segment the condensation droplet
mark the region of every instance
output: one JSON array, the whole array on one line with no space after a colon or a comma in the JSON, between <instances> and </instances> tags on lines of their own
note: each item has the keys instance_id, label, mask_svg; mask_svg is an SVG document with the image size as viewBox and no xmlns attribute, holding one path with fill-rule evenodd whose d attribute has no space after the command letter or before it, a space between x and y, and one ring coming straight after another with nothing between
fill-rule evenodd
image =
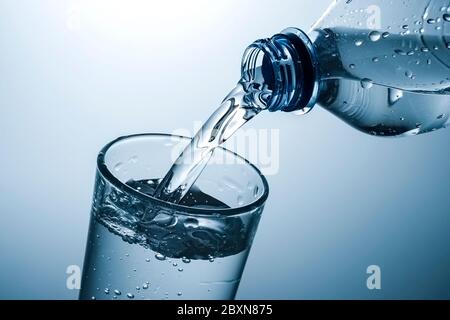
<instances>
[{"instance_id":1,"label":"condensation droplet","mask_svg":"<svg viewBox=\"0 0 450 320\"><path fill-rule=\"evenodd\" d=\"M363 44L363 40L359 39L355 41L355 45L359 47L360 46Z\"/></svg>"},{"instance_id":2,"label":"condensation droplet","mask_svg":"<svg viewBox=\"0 0 450 320\"><path fill-rule=\"evenodd\" d=\"M365 78L361 80L361 84L362 88L366 89L370 89L373 85L373 81L370 79Z\"/></svg>"},{"instance_id":3,"label":"condensation droplet","mask_svg":"<svg viewBox=\"0 0 450 320\"><path fill-rule=\"evenodd\" d=\"M381 33L377 31L373 31L369 33L369 38L372 42L376 42L376 41L380 40L381 36Z\"/></svg>"},{"instance_id":4,"label":"condensation droplet","mask_svg":"<svg viewBox=\"0 0 450 320\"><path fill-rule=\"evenodd\" d=\"M121 295L121 290L120 292L117 288L115 291L114 289L114 294L118 296Z\"/></svg>"},{"instance_id":5,"label":"condensation droplet","mask_svg":"<svg viewBox=\"0 0 450 320\"><path fill-rule=\"evenodd\" d=\"M123 164L122 162L118 162L114 167L114 171L119 172L121 169L123 165Z\"/></svg>"}]
</instances>

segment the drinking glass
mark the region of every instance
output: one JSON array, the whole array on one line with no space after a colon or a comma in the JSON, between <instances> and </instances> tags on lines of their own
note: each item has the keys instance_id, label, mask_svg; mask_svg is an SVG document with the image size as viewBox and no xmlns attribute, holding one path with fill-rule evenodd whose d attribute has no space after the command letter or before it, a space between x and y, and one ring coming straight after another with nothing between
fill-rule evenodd
<instances>
[{"instance_id":1,"label":"drinking glass","mask_svg":"<svg viewBox=\"0 0 450 320\"><path fill-rule=\"evenodd\" d=\"M234 299L249 252L268 194L268 183L258 169L240 156L223 148L217 148L211 160L190 191L179 204L165 202L153 197L152 193L160 180L170 168L173 162L191 139L185 137L162 134L140 134L119 138L105 146L98 155L96 176L90 223L79 299Z\"/></svg>"}]
</instances>

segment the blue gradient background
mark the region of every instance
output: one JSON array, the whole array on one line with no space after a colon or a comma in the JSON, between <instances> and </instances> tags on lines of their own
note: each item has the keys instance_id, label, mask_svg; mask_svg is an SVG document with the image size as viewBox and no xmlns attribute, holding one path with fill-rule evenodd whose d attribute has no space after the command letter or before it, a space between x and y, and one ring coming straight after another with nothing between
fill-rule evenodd
<instances>
[{"instance_id":1,"label":"blue gradient background","mask_svg":"<svg viewBox=\"0 0 450 320\"><path fill-rule=\"evenodd\" d=\"M66 266L73 264L82 265L97 152L107 142L120 135L144 132L171 132L180 128L192 128L193 121L204 120L238 79L241 54L245 47L257 38L269 36L289 26L308 28L328 6L329 0L283 0L276 3L268 0L174 1L157 2L115 1L0 0L0 298L77 298L78 291L66 289ZM395 139L375 138L359 133L319 107L303 118L285 114L262 114L250 124L256 128L278 128L281 136L279 174L268 177L271 192L240 287L238 298L306 299L363 298L450 298L450 210L449 193L450 171L450 130L442 130L415 138ZM382 268L382 290L369 291L366 287L366 268L373 263Z\"/></svg>"}]
</instances>

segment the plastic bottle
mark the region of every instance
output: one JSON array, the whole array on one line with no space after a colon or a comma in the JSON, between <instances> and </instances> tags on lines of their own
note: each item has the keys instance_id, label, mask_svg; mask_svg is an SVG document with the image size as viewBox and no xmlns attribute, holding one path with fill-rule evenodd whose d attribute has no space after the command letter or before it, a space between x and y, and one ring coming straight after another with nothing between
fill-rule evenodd
<instances>
[{"instance_id":1,"label":"plastic bottle","mask_svg":"<svg viewBox=\"0 0 450 320\"><path fill-rule=\"evenodd\" d=\"M449 123L450 107L450 0L411 0L407 1L389 0L337 0L333 4L308 33L295 28L289 28L270 38L256 41L248 47L243 57L242 78L244 82L265 93L268 110L300 113L304 114L313 109L317 103L357 129L376 136L391 136L414 135L435 130L444 127Z\"/></svg>"}]
</instances>

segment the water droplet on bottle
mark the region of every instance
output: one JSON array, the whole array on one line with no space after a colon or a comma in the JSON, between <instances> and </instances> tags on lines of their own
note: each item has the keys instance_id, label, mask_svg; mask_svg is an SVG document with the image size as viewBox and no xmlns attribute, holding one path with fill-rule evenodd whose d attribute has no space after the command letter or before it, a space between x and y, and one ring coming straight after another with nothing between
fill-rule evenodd
<instances>
[{"instance_id":1,"label":"water droplet on bottle","mask_svg":"<svg viewBox=\"0 0 450 320\"><path fill-rule=\"evenodd\" d=\"M362 88L367 89L368 89L372 88L373 84L373 81L370 79L365 78L361 80L361 84Z\"/></svg>"},{"instance_id":2,"label":"water droplet on bottle","mask_svg":"<svg viewBox=\"0 0 450 320\"><path fill-rule=\"evenodd\" d=\"M180 272L183 272L184 269L182 268L178 268L179 273Z\"/></svg>"},{"instance_id":3,"label":"water droplet on bottle","mask_svg":"<svg viewBox=\"0 0 450 320\"><path fill-rule=\"evenodd\" d=\"M405 72L405 76L411 79L412 79L414 75L413 74L410 70L408 70Z\"/></svg>"},{"instance_id":4,"label":"water droplet on bottle","mask_svg":"<svg viewBox=\"0 0 450 320\"><path fill-rule=\"evenodd\" d=\"M138 286L136 286L136 290L139 291L140 289L140 287Z\"/></svg>"},{"instance_id":5,"label":"water droplet on bottle","mask_svg":"<svg viewBox=\"0 0 450 320\"><path fill-rule=\"evenodd\" d=\"M406 52L400 49L395 49L394 52L399 55L404 56L406 56Z\"/></svg>"},{"instance_id":6,"label":"water droplet on bottle","mask_svg":"<svg viewBox=\"0 0 450 320\"><path fill-rule=\"evenodd\" d=\"M441 114L436 118L439 120L444 118L445 114Z\"/></svg>"},{"instance_id":7,"label":"water droplet on bottle","mask_svg":"<svg viewBox=\"0 0 450 320\"><path fill-rule=\"evenodd\" d=\"M355 64L351 64L349 65L350 69L354 69L356 67Z\"/></svg>"},{"instance_id":8,"label":"water droplet on bottle","mask_svg":"<svg viewBox=\"0 0 450 320\"><path fill-rule=\"evenodd\" d=\"M443 16L443 18L446 22L450 22L450 14L449 13L445 13Z\"/></svg>"},{"instance_id":9,"label":"water droplet on bottle","mask_svg":"<svg viewBox=\"0 0 450 320\"><path fill-rule=\"evenodd\" d=\"M150 262L150 258L146 258L145 260L146 262Z\"/></svg>"},{"instance_id":10,"label":"water droplet on bottle","mask_svg":"<svg viewBox=\"0 0 450 320\"><path fill-rule=\"evenodd\" d=\"M121 290L120 292L117 288L116 290L114 290L115 295L117 295L117 296L121 295Z\"/></svg>"},{"instance_id":11,"label":"water droplet on bottle","mask_svg":"<svg viewBox=\"0 0 450 320\"><path fill-rule=\"evenodd\" d=\"M93 296L92 295L91 300L96 300L96 298L97 297Z\"/></svg>"},{"instance_id":12,"label":"water droplet on bottle","mask_svg":"<svg viewBox=\"0 0 450 320\"><path fill-rule=\"evenodd\" d=\"M182 292L178 292L177 295L178 296L182 296Z\"/></svg>"},{"instance_id":13,"label":"water droplet on bottle","mask_svg":"<svg viewBox=\"0 0 450 320\"><path fill-rule=\"evenodd\" d=\"M377 57L375 57L371 60L375 63L379 62L379 58Z\"/></svg>"},{"instance_id":14,"label":"water droplet on bottle","mask_svg":"<svg viewBox=\"0 0 450 320\"><path fill-rule=\"evenodd\" d=\"M372 42L376 42L376 41L380 40L381 36L381 33L377 31L373 31L369 33L369 38Z\"/></svg>"},{"instance_id":15,"label":"water droplet on bottle","mask_svg":"<svg viewBox=\"0 0 450 320\"><path fill-rule=\"evenodd\" d=\"M146 290L147 288L148 290L149 285L146 283L144 283L142 287L142 289Z\"/></svg>"},{"instance_id":16,"label":"water droplet on bottle","mask_svg":"<svg viewBox=\"0 0 450 320\"><path fill-rule=\"evenodd\" d=\"M184 226L187 228L197 228L198 226L198 220L193 218L187 218L184 222Z\"/></svg>"},{"instance_id":17,"label":"water droplet on bottle","mask_svg":"<svg viewBox=\"0 0 450 320\"><path fill-rule=\"evenodd\" d=\"M446 44L446 48L449 49L450 49L450 42L447 42Z\"/></svg>"},{"instance_id":18,"label":"water droplet on bottle","mask_svg":"<svg viewBox=\"0 0 450 320\"><path fill-rule=\"evenodd\" d=\"M404 117L400 117L400 121L404 121L406 119Z\"/></svg>"},{"instance_id":19,"label":"water droplet on bottle","mask_svg":"<svg viewBox=\"0 0 450 320\"><path fill-rule=\"evenodd\" d=\"M430 24L435 24L436 23L436 19L432 18L431 18L427 20L427 23Z\"/></svg>"},{"instance_id":20,"label":"water droplet on bottle","mask_svg":"<svg viewBox=\"0 0 450 320\"><path fill-rule=\"evenodd\" d=\"M114 171L119 172L121 169L123 165L123 164L122 162L118 162L114 167Z\"/></svg>"},{"instance_id":21,"label":"water droplet on bottle","mask_svg":"<svg viewBox=\"0 0 450 320\"><path fill-rule=\"evenodd\" d=\"M391 88L387 91L389 91L389 95L388 93L389 98L389 102L390 106L391 106L398 102L403 96L403 92L402 90L394 89Z\"/></svg>"},{"instance_id":22,"label":"water droplet on bottle","mask_svg":"<svg viewBox=\"0 0 450 320\"><path fill-rule=\"evenodd\" d=\"M130 299L134 299L135 295L134 297L134 294L130 293L127 293L127 297Z\"/></svg>"},{"instance_id":23,"label":"water droplet on bottle","mask_svg":"<svg viewBox=\"0 0 450 320\"><path fill-rule=\"evenodd\" d=\"M189 263L192 261L188 258L184 257L182 257L182 262L185 263Z\"/></svg>"},{"instance_id":24,"label":"water droplet on bottle","mask_svg":"<svg viewBox=\"0 0 450 320\"><path fill-rule=\"evenodd\" d=\"M363 40L359 39L355 41L355 45L359 47L360 46L364 43Z\"/></svg>"},{"instance_id":25,"label":"water droplet on bottle","mask_svg":"<svg viewBox=\"0 0 450 320\"><path fill-rule=\"evenodd\" d=\"M105 288L104 292L105 294L109 294L110 292L109 288Z\"/></svg>"},{"instance_id":26,"label":"water droplet on bottle","mask_svg":"<svg viewBox=\"0 0 450 320\"><path fill-rule=\"evenodd\" d=\"M386 32L382 33L382 38L386 39L387 38L391 35L390 34L389 32Z\"/></svg>"},{"instance_id":27,"label":"water droplet on bottle","mask_svg":"<svg viewBox=\"0 0 450 320\"><path fill-rule=\"evenodd\" d=\"M429 52L429 49L427 47L423 47L422 46L421 51L425 53L428 52Z\"/></svg>"},{"instance_id":28,"label":"water droplet on bottle","mask_svg":"<svg viewBox=\"0 0 450 320\"><path fill-rule=\"evenodd\" d=\"M175 262L174 261L172 265L175 267L179 265Z\"/></svg>"},{"instance_id":29,"label":"water droplet on bottle","mask_svg":"<svg viewBox=\"0 0 450 320\"><path fill-rule=\"evenodd\" d=\"M155 253L155 258L160 261L162 261L166 259L166 258L163 254L159 253L157 253L156 255Z\"/></svg>"},{"instance_id":30,"label":"water droplet on bottle","mask_svg":"<svg viewBox=\"0 0 450 320\"><path fill-rule=\"evenodd\" d=\"M410 28L409 27L406 23L405 25L402 25L402 29L406 30Z\"/></svg>"}]
</instances>

